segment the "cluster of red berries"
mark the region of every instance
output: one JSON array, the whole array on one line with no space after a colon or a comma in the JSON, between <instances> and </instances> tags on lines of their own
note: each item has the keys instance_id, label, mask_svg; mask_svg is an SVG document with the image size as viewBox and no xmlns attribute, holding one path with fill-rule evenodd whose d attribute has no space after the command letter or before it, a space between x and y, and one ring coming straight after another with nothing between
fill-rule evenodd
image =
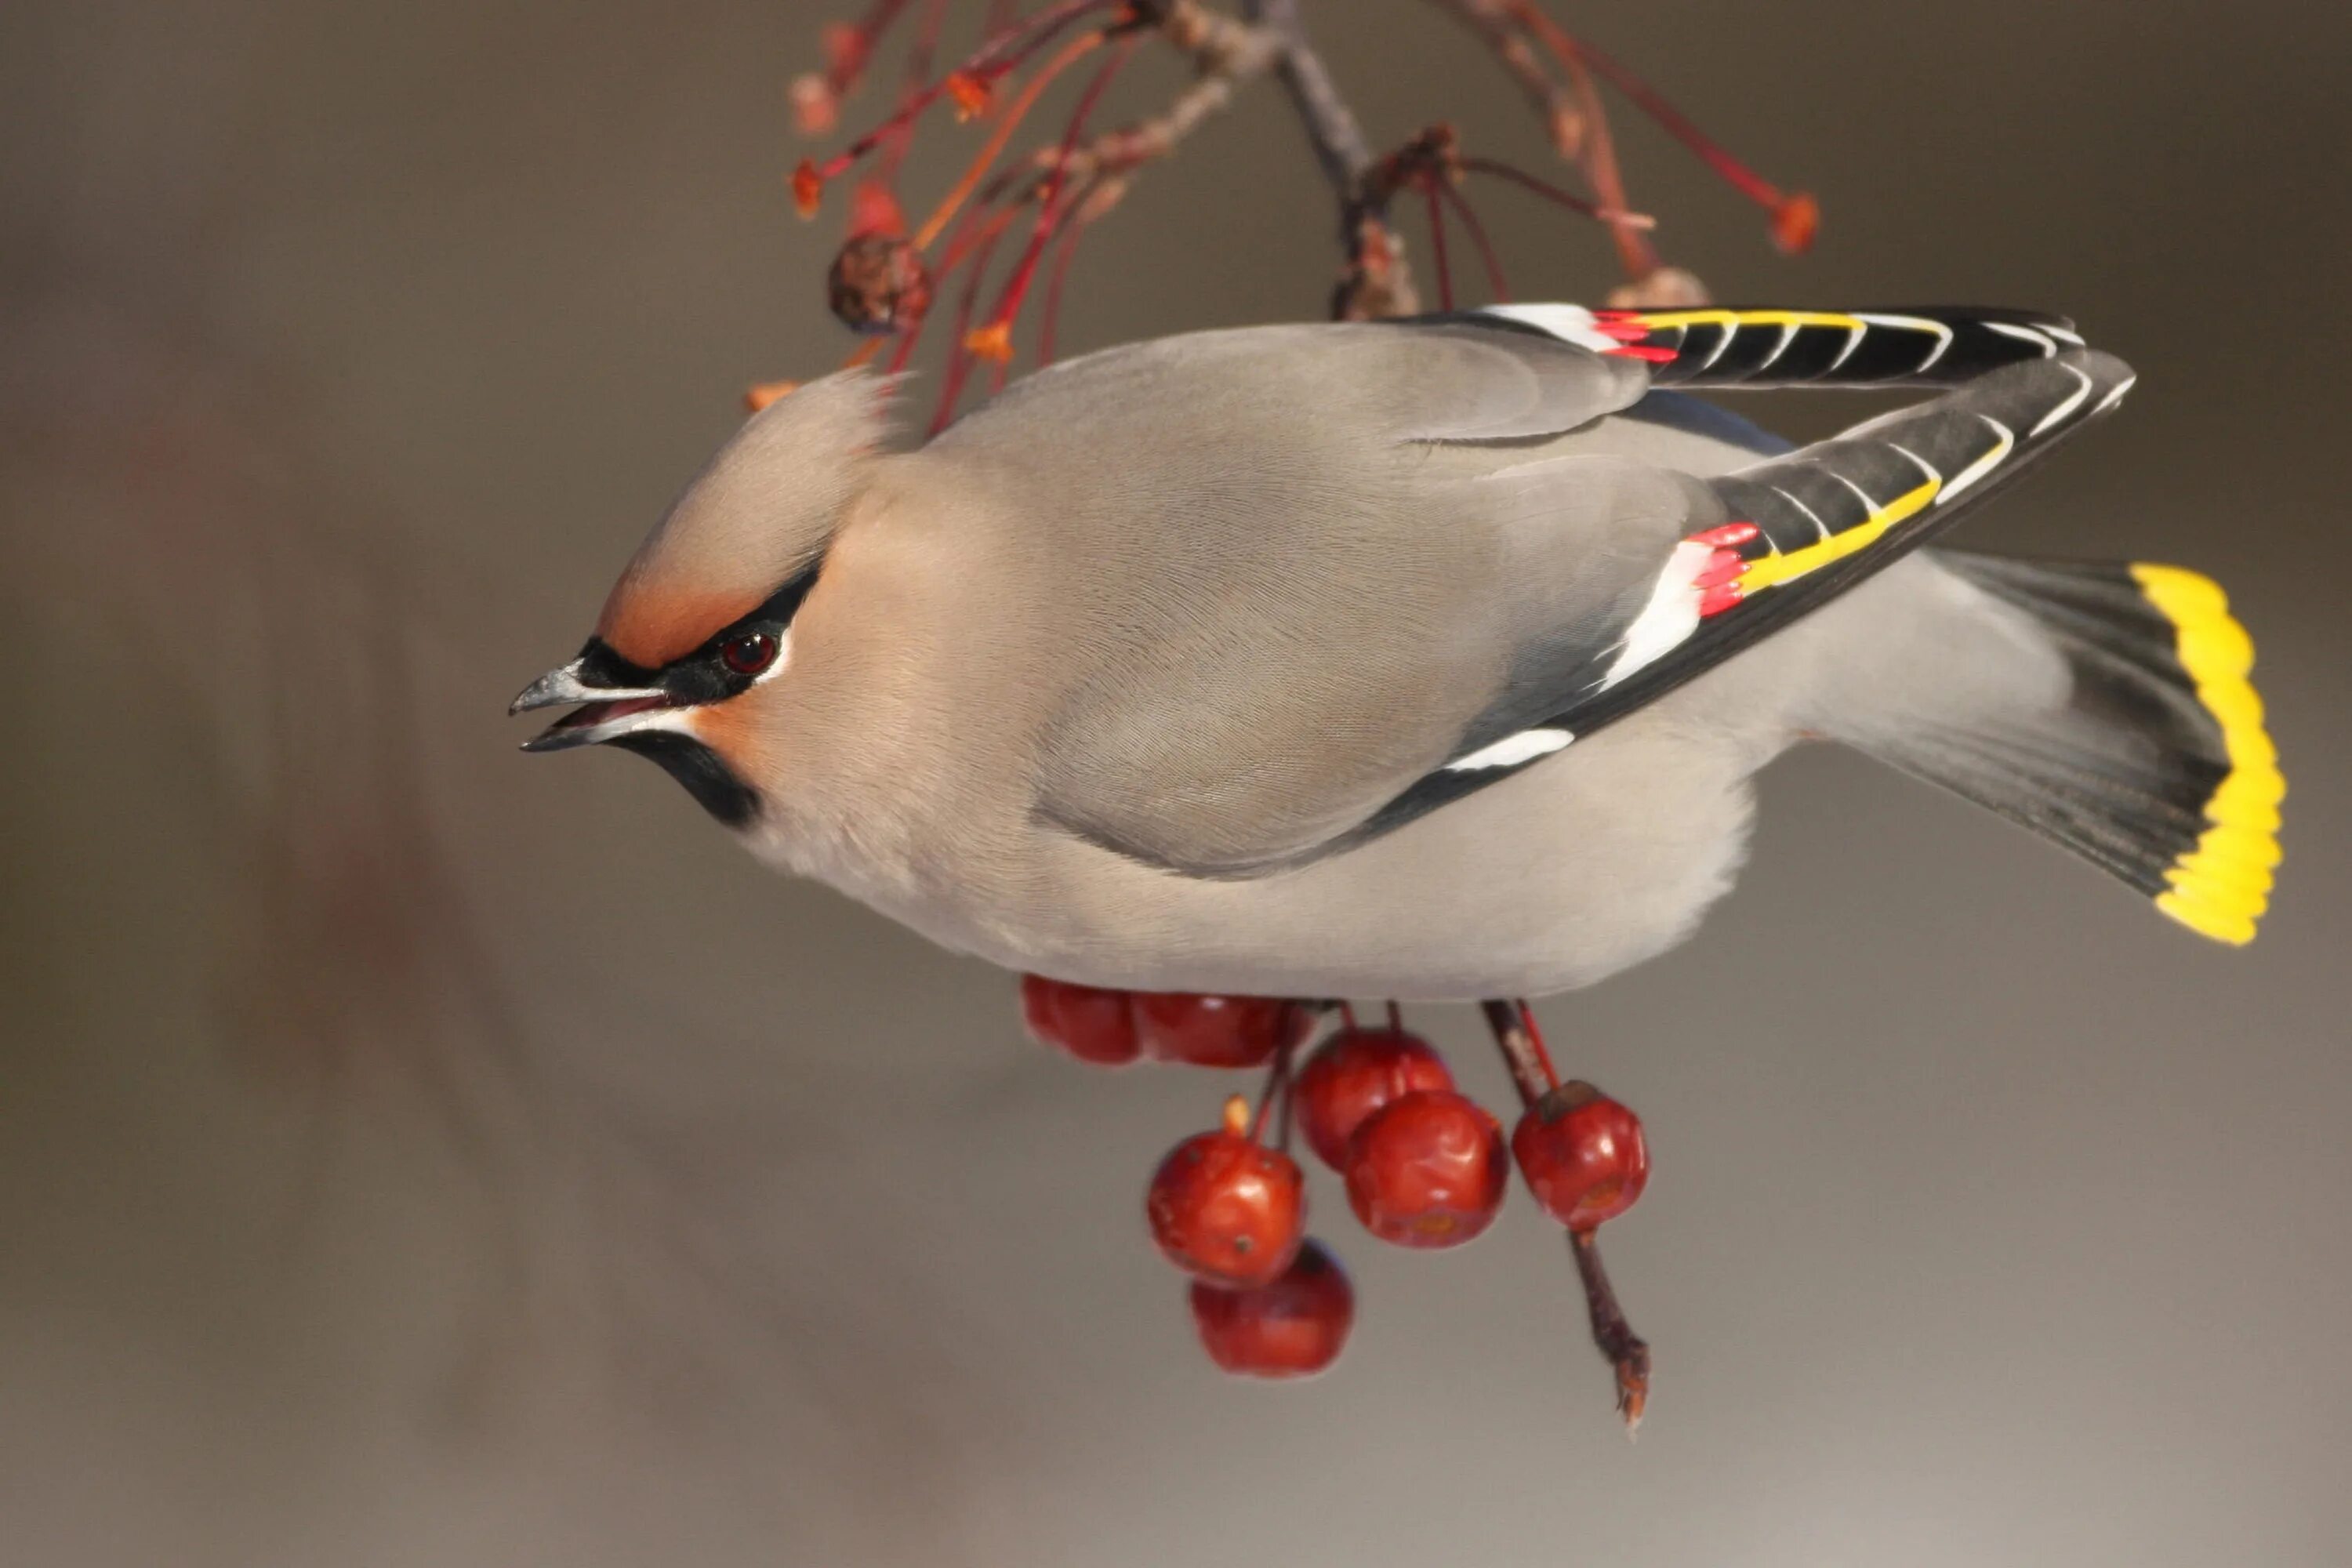
<instances>
[{"instance_id":1,"label":"cluster of red berries","mask_svg":"<svg viewBox=\"0 0 2352 1568\"><path fill-rule=\"evenodd\" d=\"M1229 1098L1222 1127L1184 1139L1164 1159L1149 1184L1146 1215L1159 1249L1190 1276L1192 1314L1209 1355L1226 1372L1273 1378L1314 1374L1337 1359L1353 1322L1353 1289L1331 1253L1306 1235L1305 1174L1287 1151L1294 1127L1318 1158L1342 1177L1351 1211L1372 1236L1404 1247L1444 1249L1483 1235L1498 1215L1515 1159L1537 1203L1588 1247L1591 1231L1633 1206L1650 1167L1641 1123L1630 1110L1580 1080L1547 1087L1522 1081L1527 1106L1507 1143L1498 1119L1458 1089L1446 1062L1428 1042L1403 1029L1393 1006L1385 1027L1359 1026L1349 1008L1271 999L1130 993L1077 986L1031 975L1022 981L1025 1016L1037 1039L1089 1063L1119 1065L1146 1059L1232 1068L1266 1066L1270 1075L1254 1114L1244 1096ZM1327 1009L1343 1020L1293 1072L1293 1058Z\"/></svg>"}]
</instances>

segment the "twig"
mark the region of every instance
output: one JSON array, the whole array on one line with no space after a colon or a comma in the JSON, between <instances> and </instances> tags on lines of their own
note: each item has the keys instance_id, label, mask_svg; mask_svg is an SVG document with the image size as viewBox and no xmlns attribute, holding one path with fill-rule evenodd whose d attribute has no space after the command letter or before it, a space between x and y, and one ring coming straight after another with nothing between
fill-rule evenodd
<instances>
[{"instance_id":1,"label":"twig","mask_svg":"<svg viewBox=\"0 0 2352 1568\"><path fill-rule=\"evenodd\" d=\"M1374 161L1357 120L1307 35L1297 0L1245 0L1244 16L1279 39L1277 70L1325 175L1339 203L1341 238L1348 260L1333 300L1332 314L1341 320L1413 313L1419 307L1401 242L1383 209L1367 199L1365 184Z\"/></svg>"},{"instance_id":2,"label":"twig","mask_svg":"<svg viewBox=\"0 0 2352 1568\"><path fill-rule=\"evenodd\" d=\"M1525 37L1512 24L1501 0L1431 0L1435 5L1485 41L1543 120L1557 153L1571 161L1580 155L1585 132L1585 120L1571 93L1546 71Z\"/></svg>"},{"instance_id":3,"label":"twig","mask_svg":"<svg viewBox=\"0 0 2352 1568\"><path fill-rule=\"evenodd\" d=\"M1647 1343L1635 1333L1617 1299L1599 1253L1596 1232L1586 1230L1570 1233L1570 1247L1585 1298L1592 1342L1611 1364L1616 1384L1618 1407L1630 1436L1639 1426L1645 1407L1651 1370L1651 1354ZM1530 1010L1523 1001L1486 1000L1480 1005L1524 1106L1532 1108L1557 1086L1558 1080Z\"/></svg>"},{"instance_id":4,"label":"twig","mask_svg":"<svg viewBox=\"0 0 2352 1568\"><path fill-rule=\"evenodd\" d=\"M1633 1329L1618 1301L1598 1250L1596 1231L1570 1232L1571 1249L1587 1302L1592 1340L1613 1368L1617 1386L1618 1406L1630 1437L1636 1432L1645 1409L1652 1364L1650 1347Z\"/></svg>"},{"instance_id":5,"label":"twig","mask_svg":"<svg viewBox=\"0 0 2352 1568\"><path fill-rule=\"evenodd\" d=\"M1585 123L1579 159L1601 208L1607 214L1622 215L1631 211L1606 113L1580 44L1530 0L1508 0L1508 9L1518 23L1550 49L1566 73ZM1660 258L1647 239L1619 215L1607 218L1628 279L1638 283L1660 268Z\"/></svg>"},{"instance_id":6,"label":"twig","mask_svg":"<svg viewBox=\"0 0 2352 1568\"><path fill-rule=\"evenodd\" d=\"M1210 12L1188 0L1170 5L1160 27L1172 45L1190 58L1198 74L1159 114L1097 134L1058 160L1053 149L1038 150L1038 184L1057 165L1075 182L1099 174L1122 174L1145 163L1165 158L1202 122L1229 105L1238 89L1273 66L1282 54L1278 36L1270 30Z\"/></svg>"},{"instance_id":7,"label":"twig","mask_svg":"<svg viewBox=\"0 0 2352 1568\"><path fill-rule=\"evenodd\" d=\"M1527 1017L1519 1005L1508 1000L1486 1000L1481 1003L1482 1011L1507 1067L1524 1106L1531 1107L1555 1086L1542 1050L1527 1024Z\"/></svg>"}]
</instances>

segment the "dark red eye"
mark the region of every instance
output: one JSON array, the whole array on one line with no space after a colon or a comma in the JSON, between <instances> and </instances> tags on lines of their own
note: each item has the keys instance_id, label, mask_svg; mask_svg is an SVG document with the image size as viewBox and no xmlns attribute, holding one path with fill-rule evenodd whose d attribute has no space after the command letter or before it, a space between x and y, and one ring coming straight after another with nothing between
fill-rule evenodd
<instances>
[{"instance_id":1,"label":"dark red eye","mask_svg":"<svg viewBox=\"0 0 2352 1568\"><path fill-rule=\"evenodd\" d=\"M735 637L723 644L720 652L721 660L731 672L743 677L756 676L769 668L774 661L779 651L779 640L766 632L751 632Z\"/></svg>"}]
</instances>

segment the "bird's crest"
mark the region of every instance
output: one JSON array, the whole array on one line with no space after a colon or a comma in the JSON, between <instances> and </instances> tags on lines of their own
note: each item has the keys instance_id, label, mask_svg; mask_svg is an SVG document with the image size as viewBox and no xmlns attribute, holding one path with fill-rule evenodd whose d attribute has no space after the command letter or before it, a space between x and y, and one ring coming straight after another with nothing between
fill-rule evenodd
<instances>
[{"instance_id":1,"label":"bird's crest","mask_svg":"<svg viewBox=\"0 0 2352 1568\"><path fill-rule=\"evenodd\" d=\"M596 636L631 664L661 668L762 604L778 587L818 561L885 445L896 380L860 370L839 373L803 385L753 416L694 479L639 549L611 592L597 624Z\"/></svg>"}]
</instances>

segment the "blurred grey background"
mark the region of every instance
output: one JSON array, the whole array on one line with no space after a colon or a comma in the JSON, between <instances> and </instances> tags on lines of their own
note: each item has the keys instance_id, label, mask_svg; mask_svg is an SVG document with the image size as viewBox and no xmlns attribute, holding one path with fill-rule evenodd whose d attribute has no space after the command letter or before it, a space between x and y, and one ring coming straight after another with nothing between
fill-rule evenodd
<instances>
[{"instance_id":1,"label":"blurred grey background","mask_svg":"<svg viewBox=\"0 0 2352 1568\"><path fill-rule=\"evenodd\" d=\"M1588 1563L1684 1564L2335 1563L2352 1539L2352 1173L2344 468L2345 10L2284 3L1586 4L1563 12L1773 176L1819 191L1828 216L1813 256L1772 255L1758 217L1632 115L1619 119L1635 198L1719 297L1838 304L1951 300L2062 308L2143 372L2132 406L1973 530L1976 544L2195 563L2223 580L2252 630L2291 787L2283 886L2263 940L2243 953L2199 944L2094 874L1970 808L1844 754L1803 753L1774 770L1746 883L1685 951L1542 1011L1562 1055L1646 1115L1659 1170L1609 1256L1661 1370L1640 1445L1619 1436L1558 1239L1525 1202L1459 1257L1386 1253L1353 1229L1331 1184L1313 1196L1360 1287L1359 1331L1339 1371L1306 1387L1246 1386L1209 1369L1137 1213L1150 1164L1226 1091L1213 1074L1082 1071L1021 1039L1010 979L751 864L656 771L625 756L523 760L504 701L581 637L618 563L763 379L817 372L845 349L818 281L836 230L792 219L786 80L815 58L816 5L35 0L0 16L0 508L11 763L0 774L0 1559L27 1564ZM1326 198L1278 95L1260 89L1139 187L1079 258L1065 343L1320 313L1334 262ZM1380 144L1440 118L1534 165L1537 132L1475 45L1409 0L1309 1L1322 45ZM1597 300L1616 279L1601 237L1503 192L1484 203L1522 296ZM1506 1093L1465 1009L1417 1015L1486 1092ZM973 138L928 135L909 181L928 200ZM1177 79L1159 59L1131 72L1111 112L1142 112ZM1799 433L1855 412L1796 399Z\"/></svg>"}]
</instances>

